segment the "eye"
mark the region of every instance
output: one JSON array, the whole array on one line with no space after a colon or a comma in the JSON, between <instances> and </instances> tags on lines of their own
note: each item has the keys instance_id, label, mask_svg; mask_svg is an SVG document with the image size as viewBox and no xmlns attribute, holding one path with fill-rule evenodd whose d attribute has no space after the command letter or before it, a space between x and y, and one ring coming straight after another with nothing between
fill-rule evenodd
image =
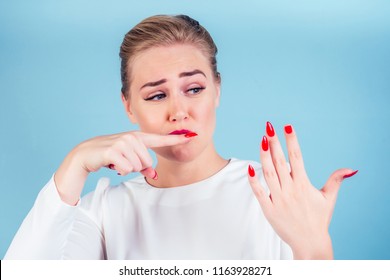
<instances>
[{"instance_id":1,"label":"eye","mask_svg":"<svg viewBox=\"0 0 390 280\"><path fill-rule=\"evenodd\" d=\"M153 95L143 100L148 101L157 101L162 99L166 97L166 94L162 93L158 93L160 94Z\"/></svg>"},{"instance_id":2,"label":"eye","mask_svg":"<svg viewBox=\"0 0 390 280\"><path fill-rule=\"evenodd\" d=\"M187 93L194 95L198 94L206 88L202 87L195 87L193 88L189 88L191 89L187 90Z\"/></svg>"}]
</instances>

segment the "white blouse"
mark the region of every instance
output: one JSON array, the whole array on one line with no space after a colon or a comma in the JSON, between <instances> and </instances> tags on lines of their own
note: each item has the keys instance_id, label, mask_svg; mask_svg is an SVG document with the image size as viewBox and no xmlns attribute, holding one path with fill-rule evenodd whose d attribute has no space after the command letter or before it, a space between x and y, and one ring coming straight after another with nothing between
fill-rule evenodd
<instances>
[{"instance_id":1,"label":"white blouse","mask_svg":"<svg viewBox=\"0 0 390 280\"><path fill-rule=\"evenodd\" d=\"M6 254L5 259L186 259L292 259L292 252L289 246L280 239L264 216L248 182L247 173L248 164L252 164L261 180L262 185L266 186L260 164L256 162L231 159L228 165L216 174L202 181L188 185L170 188L157 188L148 184L142 176L124 182L117 186L110 187L108 178L100 179L94 192L83 197L76 206L69 206L60 200L53 178L47 184L40 192L33 207L23 222Z\"/></svg>"}]
</instances>

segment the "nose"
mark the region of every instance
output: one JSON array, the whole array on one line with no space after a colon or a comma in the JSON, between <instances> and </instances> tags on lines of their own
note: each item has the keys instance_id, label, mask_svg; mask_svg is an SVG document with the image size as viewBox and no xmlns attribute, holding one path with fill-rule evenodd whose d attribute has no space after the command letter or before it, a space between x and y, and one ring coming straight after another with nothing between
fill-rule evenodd
<instances>
[{"instance_id":1,"label":"nose","mask_svg":"<svg viewBox=\"0 0 390 280\"><path fill-rule=\"evenodd\" d=\"M174 122L179 122L188 119L188 113L187 108L185 102L180 98L182 97L178 96L176 97L172 97L170 101L169 117L169 121Z\"/></svg>"}]
</instances>

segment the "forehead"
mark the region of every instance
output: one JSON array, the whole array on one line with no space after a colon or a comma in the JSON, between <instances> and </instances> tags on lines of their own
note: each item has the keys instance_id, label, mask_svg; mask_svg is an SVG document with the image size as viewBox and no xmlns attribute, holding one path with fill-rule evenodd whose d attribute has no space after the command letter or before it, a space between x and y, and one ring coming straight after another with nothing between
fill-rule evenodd
<instances>
[{"instance_id":1,"label":"forehead","mask_svg":"<svg viewBox=\"0 0 390 280\"><path fill-rule=\"evenodd\" d=\"M177 77L179 73L191 71L198 69L203 71L207 77L211 77L211 69L206 56L197 48L191 45L182 45L178 44L178 45L163 47L153 47L142 52L136 56L131 65L131 71L132 75L131 80L134 85L139 84L153 80L164 79L168 79Z\"/></svg>"}]
</instances>

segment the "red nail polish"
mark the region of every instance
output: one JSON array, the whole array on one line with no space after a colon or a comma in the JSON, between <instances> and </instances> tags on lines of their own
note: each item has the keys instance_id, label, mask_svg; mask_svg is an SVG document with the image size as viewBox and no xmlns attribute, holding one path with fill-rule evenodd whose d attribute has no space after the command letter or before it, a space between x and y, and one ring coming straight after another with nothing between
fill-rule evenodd
<instances>
[{"instance_id":1,"label":"red nail polish","mask_svg":"<svg viewBox=\"0 0 390 280\"><path fill-rule=\"evenodd\" d=\"M158 175L155 169L155 174L153 178L151 179L156 180L158 179Z\"/></svg>"},{"instance_id":2,"label":"red nail polish","mask_svg":"<svg viewBox=\"0 0 390 280\"><path fill-rule=\"evenodd\" d=\"M263 136L262 140L262 144L261 144L263 151L268 151L269 146L267 137L265 136Z\"/></svg>"},{"instance_id":3,"label":"red nail polish","mask_svg":"<svg viewBox=\"0 0 390 280\"><path fill-rule=\"evenodd\" d=\"M284 128L284 129L286 133L287 134L291 134L292 132L292 126L290 125L286 125Z\"/></svg>"},{"instance_id":4,"label":"red nail polish","mask_svg":"<svg viewBox=\"0 0 390 280\"><path fill-rule=\"evenodd\" d=\"M266 131L268 136L272 137L276 134L275 133L274 129L271 123L269 122L267 122L266 125Z\"/></svg>"},{"instance_id":5,"label":"red nail polish","mask_svg":"<svg viewBox=\"0 0 390 280\"><path fill-rule=\"evenodd\" d=\"M112 170L115 169L115 165L113 164L109 164L107 167Z\"/></svg>"},{"instance_id":6,"label":"red nail polish","mask_svg":"<svg viewBox=\"0 0 390 280\"><path fill-rule=\"evenodd\" d=\"M249 173L250 177L254 177L255 176L255 172L253 167L250 165L248 167L248 175Z\"/></svg>"},{"instance_id":7,"label":"red nail polish","mask_svg":"<svg viewBox=\"0 0 390 280\"><path fill-rule=\"evenodd\" d=\"M349 174L343 176L343 179L351 177L355 175L358 171L358 170L355 171Z\"/></svg>"},{"instance_id":8,"label":"red nail polish","mask_svg":"<svg viewBox=\"0 0 390 280\"><path fill-rule=\"evenodd\" d=\"M190 132L184 135L186 138L190 138L198 135L198 134L194 132Z\"/></svg>"}]
</instances>

